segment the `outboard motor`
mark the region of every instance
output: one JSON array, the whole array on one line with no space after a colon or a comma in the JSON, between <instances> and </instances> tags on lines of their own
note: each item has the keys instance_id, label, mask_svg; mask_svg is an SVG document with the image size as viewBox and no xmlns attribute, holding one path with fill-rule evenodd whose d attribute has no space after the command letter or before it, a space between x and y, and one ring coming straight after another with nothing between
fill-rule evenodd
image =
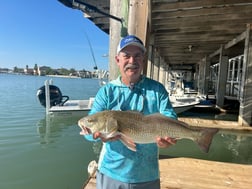
<instances>
[{"instance_id":1,"label":"outboard motor","mask_svg":"<svg viewBox=\"0 0 252 189\"><path fill-rule=\"evenodd\" d=\"M63 106L66 101L70 99L69 98L68 96L62 96L62 94L60 90L57 86L51 85L49 85L50 102L50 106L54 106L58 105ZM42 106L46 107L46 95L45 86L41 86L37 91L37 96L39 101ZM62 99L65 98L65 100Z\"/></svg>"}]
</instances>

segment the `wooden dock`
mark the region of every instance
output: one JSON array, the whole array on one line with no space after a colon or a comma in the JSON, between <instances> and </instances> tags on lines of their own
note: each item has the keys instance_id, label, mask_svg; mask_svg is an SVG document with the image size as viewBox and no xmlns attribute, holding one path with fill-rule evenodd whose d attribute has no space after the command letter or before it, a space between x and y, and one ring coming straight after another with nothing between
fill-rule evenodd
<instances>
[{"instance_id":1,"label":"wooden dock","mask_svg":"<svg viewBox=\"0 0 252 189\"><path fill-rule=\"evenodd\" d=\"M188 158L172 158L166 159L159 160L160 167L161 189L224 189L247 189L252 188L252 179L250 178L252 174L252 165L243 165L239 164L218 162ZM91 178L85 188L86 189L96 189L95 178Z\"/></svg>"},{"instance_id":2,"label":"wooden dock","mask_svg":"<svg viewBox=\"0 0 252 189\"><path fill-rule=\"evenodd\" d=\"M187 158L174 158L170 159L166 159L160 160L161 187L161 189L199 189L197 188L204 189L245 189L252 188L252 180L250 177L252 173L252 165L246 165L227 163L218 162Z\"/></svg>"}]
</instances>

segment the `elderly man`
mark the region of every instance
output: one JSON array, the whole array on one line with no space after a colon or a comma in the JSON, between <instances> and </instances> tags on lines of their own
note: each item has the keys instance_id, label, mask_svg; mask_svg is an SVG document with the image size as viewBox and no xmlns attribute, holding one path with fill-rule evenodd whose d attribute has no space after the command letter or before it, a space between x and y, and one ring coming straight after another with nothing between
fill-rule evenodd
<instances>
[{"instance_id":1,"label":"elderly man","mask_svg":"<svg viewBox=\"0 0 252 189\"><path fill-rule=\"evenodd\" d=\"M93 114L105 110L119 110L123 111L132 110L141 112L146 115L154 113L160 113L166 116L176 119L177 117L170 103L168 94L164 86L160 83L144 76L142 72L144 65L144 54L146 50L141 40L132 34L123 38L120 42L117 49L117 54L115 58L116 64L118 65L121 75L115 80L108 83L99 90L96 96L91 110L89 114ZM157 136L156 143L148 144L136 144L137 151L133 152L123 145L119 139L121 136L117 136L112 139L108 140L102 137L102 135L98 132L93 135L89 135L86 128L82 127L80 134L84 135L86 139L91 140L97 139L101 139L104 143L99 159L97 175L97 189L159 189L160 185L158 159L158 147L168 147L177 141L168 136L163 138Z\"/></svg>"}]
</instances>

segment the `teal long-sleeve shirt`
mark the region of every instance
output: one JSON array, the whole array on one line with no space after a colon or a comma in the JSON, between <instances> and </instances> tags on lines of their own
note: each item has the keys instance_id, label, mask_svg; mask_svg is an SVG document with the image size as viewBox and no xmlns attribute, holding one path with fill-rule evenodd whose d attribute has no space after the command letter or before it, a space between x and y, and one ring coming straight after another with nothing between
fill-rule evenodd
<instances>
[{"instance_id":1,"label":"teal long-sleeve shirt","mask_svg":"<svg viewBox=\"0 0 252 189\"><path fill-rule=\"evenodd\" d=\"M90 115L105 110L119 110L123 111L132 110L141 112L145 115L156 113L160 113L166 116L176 119L177 116L172 107L170 102L168 93L162 84L154 80L142 76L142 79L131 88L123 84L120 77L110 82L101 88L96 95L95 100L89 113ZM122 141L104 142L100 155L98 166L98 170L102 173L114 179L128 183L136 183L152 181L159 178L158 153L158 148L156 143L148 144L137 144L136 148L136 152L131 151L120 142ZM93 139L91 135L86 135L85 138L92 141Z\"/></svg>"}]
</instances>

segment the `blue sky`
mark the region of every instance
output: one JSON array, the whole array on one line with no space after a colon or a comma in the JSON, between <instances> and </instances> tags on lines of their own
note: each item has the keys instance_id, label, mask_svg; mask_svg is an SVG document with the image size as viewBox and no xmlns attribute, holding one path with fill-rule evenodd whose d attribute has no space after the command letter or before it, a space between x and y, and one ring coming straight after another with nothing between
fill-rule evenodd
<instances>
[{"instance_id":1,"label":"blue sky","mask_svg":"<svg viewBox=\"0 0 252 189\"><path fill-rule=\"evenodd\" d=\"M109 53L109 37L106 33L102 31L90 21L86 18L83 17L83 13L79 10L69 8L56 0L27 0L23 1L19 0L0 0L0 68L12 68L16 66L23 69L27 64L32 69L36 63L39 66L49 66L53 68L73 68L79 70L84 69L92 71L95 64L93 60L91 51L85 33L86 33L92 46L98 68L108 70L108 58L102 56Z\"/></svg>"}]
</instances>

